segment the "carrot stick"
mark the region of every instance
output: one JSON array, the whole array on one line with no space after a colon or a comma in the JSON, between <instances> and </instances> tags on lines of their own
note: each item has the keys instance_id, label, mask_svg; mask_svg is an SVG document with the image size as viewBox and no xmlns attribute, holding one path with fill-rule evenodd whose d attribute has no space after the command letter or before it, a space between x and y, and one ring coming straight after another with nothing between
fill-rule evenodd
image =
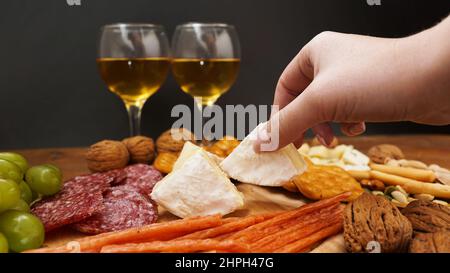
<instances>
[{"instance_id":1,"label":"carrot stick","mask_svg":"<svg viewBox=\"0 0 450 273\"><path fill-rule=\"evenodd\" d=\"M347 192L328 199L326 199L316 202L304 205L294 210L286 212L274 217L271 219L252 226L248 228L238 232L228 238L232 239L236 239L241 240L248 243L249 242L257 240L263 237L261 234L269 234L281 228L283 228L283 224L293 218L296 218L310 213L335 204L349 197L352 194Z\"/></svg>"},{"instance_id":2,"label":"carrot stick","mask_svg":"<svg viewBox=\"0 0 450 273\"><path fill-rule=\"evenodd\" d=\"M323 240L328 237L334 235L338 233L342 230L342 222L340 219L338 222L334 222L329 226L309 236L292 243L279 248L274 251L276 253L288 253L305 252L309 250L311 246L318 242Z\"/></svg>"},{"instance_id":3,"label":"carrot stick","mask_svg":"<svg viewBox=\"0 0 450 273\"><path fill-rule=\"evenodd\" d=\"M187 239L185 240L157 241L145 243L114 245L109 245L102 247L100 253L139 253L162 252L178 252L188 253L204 251L240 252L249 252L247 245L230 240L220 241L209 239L195 240Z\"/></svg>"},{"instance_id":4,"label":"carrot stick","mask_svg":"<svg viewBox=\"0 0 450 273\"><path fill-rule=\"evenodd\" d=\"M260 214L256 215L256 216L260 217L264 218L262 219L264 220L255 222L255 224L270 219L283 213L285 213L285 211L279 211L275 212L272 212ZM236 233L240 231L241 230L237 230L230 232L215 236L210 239L220 240L218 241L227 239ZM246 216L249 217L251 216Z\"/></svg>"},{"instance_id":5,"label":"carrot stick","mask_svg":"<svg viewBox=\"0 0 450 273\"><path fill-rule=\"evenodd\" d=\"M255 231L251 234L241 239L247 243L254 244L259 241L269 236L290 228L294 226L299 225L303 226L303 223L307 222L311 222L311 219L318 218L321 214L326 215L341 204L337 203L329 207L304 215L294 218L288 220L283 223L277 223L264 229Z\"/></svg>"},{"instance_id":6,"label":"carrot stick","mask_svg":"<svg viewBox=\"0 0 450 273\"><path fill-rule=\"evenodd\" d=\"M175 239L175 240L194 239L202 239L213 238L225 234L232 232L241 230L256 223L262 222L265 218L261 216L248 216L243 218L235 220L219 226L210 228L205 230L202 230L192 233L186 235Z\"/></svg>"},{"instance_id":7,"label":"carrot stick","mask_svg":"<svg viewBox=\"0 0 450 273\"><path fill-rule=\"evenodd\" d=\"M275 233L265 236L261 239L251 244L252 251L257 252L270 252L282 246L307 236L319 230L325 226L329 225L328 223L338 218L342 219L342 214L343 208L336 206L331 210L326 210L324 209L317 213L315 213L308 218L305 217L294 220L292 225Z\"/></svg>"},{"instance_id":8,"label":"carrot stick","mask_svg":"<svg viewBox=\"0 0 450 273\"><path fill-rule=\"evenodd\" d=\"M338 221L342 221L342 215L333 215L328 217L328 219L322 219L318 218L309 221L309 223L304 224L292 227L291 228L281 232L270 242L265 245L259 245L259 247L251 247L252 252L272 252L279 248L292 243L301 239L307 237L324 228L329 227L330 223L334 223Z\"/></svg>"},{"instance_id":9,"label":"carrot stick","mask_svg":"<svg viewBox=\"0 0 450 273\"><path fill-rule=\"evenodd\" d=\"M78 240L81 252L97 252L104 246L114 244L146 242L160 240L158 241L169 240L196 231L209 228L220 225L222 223L222 219L220 215L212 215L214 216L197 217L182 219L169 222L155 224L118 231L105 233L93 236L88 236ZM44 248L33 250L27 252L41 253L62 252L70 252L66 246L62 246L55 248Z\"/></svg>"}]
</instances>

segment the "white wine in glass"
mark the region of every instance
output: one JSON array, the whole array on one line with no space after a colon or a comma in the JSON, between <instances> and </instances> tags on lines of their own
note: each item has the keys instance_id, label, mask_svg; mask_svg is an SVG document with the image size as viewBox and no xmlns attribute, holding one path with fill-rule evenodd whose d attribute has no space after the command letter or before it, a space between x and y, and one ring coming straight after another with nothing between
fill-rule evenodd
<instances>
[{"instance_id":1,"label":"white wine in glass","mask_svg":"<svg viewBox=\"0 0 450 273\"><path fill-rule=\"evenodd\" d=\"M172 41L173 50L172 71L175 79L183 91L193 97L199 110L202 111L206 107L213 105L220 96L229 90L234 83L238 74L240 63L240 46L238 37L234 26L221 23L188 23L177 26Z\"/></svg>"},{"instance_id":2,"label":"white wine in glass","mask_svg":"<svg viewBox=\"0 0 450 273\"><path fill-rule=\"evenodd\" d=\"M170 52L168 40L164 30L162 26L150 24L114 24L102 27L100 38L97 63L100 74L110 91L118 95L123 101L128 112L130 125L130 136L140 135L140 123L141 111L147 99L157 91L166 79L170 65Z\"/></svg>"}]
</instances>

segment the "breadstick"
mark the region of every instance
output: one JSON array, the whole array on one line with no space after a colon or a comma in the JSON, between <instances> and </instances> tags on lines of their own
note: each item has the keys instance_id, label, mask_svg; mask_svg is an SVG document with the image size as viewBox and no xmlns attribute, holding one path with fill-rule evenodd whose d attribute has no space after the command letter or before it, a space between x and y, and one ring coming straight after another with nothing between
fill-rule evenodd
<instances>
[{"instance_id":1,"label":"breadstick","mask_svg":"<svg viewBox=\"0 0 450 273\"><path fill-rule=\"evenodd\" d=\"M347 173L348 173L354 178L357 180L370 179L370 175L369 171L362 171L352 170L348 170Z\"/></svg>"},{"instance_id":2,"label":"breadstick","mask_svg":"<svg viewBox=\"0 0 450 273\"><path fill-rule=\"evenodd\" d=\"M399 176L385 173L378 171L370 171L371 177L382 181L390 185L398 185L402 187L405 191L409 193L418 194L423 193L432 195L436 197L445 198L450 198L450 186L446 185L443 185L435 183L426 183L419 181Z\"/></svg>"},{"instance_id":3,"label":"breadstick","mask_svg":"<svg viewBox=\"0 0 450 273\"><path fill-rule=\"evenodd\" d=\"M425 170L413 168L386 165L376 164L370 164L371 169L377 171L400 176L417 180L425 182L433 182L436 178L434 172L430 170Z\"/></svg>"}]
</instances>

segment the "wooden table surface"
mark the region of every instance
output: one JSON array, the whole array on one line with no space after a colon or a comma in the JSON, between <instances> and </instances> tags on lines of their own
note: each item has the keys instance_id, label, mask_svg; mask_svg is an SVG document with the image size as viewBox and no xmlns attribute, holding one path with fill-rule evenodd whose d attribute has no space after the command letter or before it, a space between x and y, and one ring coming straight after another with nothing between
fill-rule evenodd
<instances>
[{"instance_id":1,"label":"wooden table surface","mask_svg":"<svg viewBox=\"0 0 450 273\"><path fill-rule=\"evenodd\" d=\"M412 159L421 160L429 164L434 163L450 169L450 135L413 135L391 136L383 136L364 136L348 138L344 137L339 138L340 143L353 145L358 149L365 152L374 145L387 143L396 145L401 148L408 159ZM46 149L38 149L16 150L29 160L30 165L34 165L46 163L51 163L56 165L62 169L65 179L89 172L87 168L84 156L87 148L48 148Z\"/></svg>"},{"instance_id":2,"label":"wooden table surface","mask_svg":"<svg viewBox=\"0 0 450 273\"><path fill-rule=\"evenodd\" d=\"M362 152L366 152L371 146L379 144L394 144L401 148L408 159L413 159L420 160L428 164L434 163L446 168L450 168L450 135L409 135L407 136L365 136L350 138L343 137L339 139L340 143L353 145ZM303 204L305 200L295 193L291 193L281 188L272 188L262 187L246 184L238 184L237 187L244 195L246 204L245 208L235 212L230 216L237 216L289 209L297 207ZM16 150L26 157L31 165L50 163L57 165L63 172L65 181L77 175L89 173L84 157L87 148L49 148L47 149ZM83 235L68 228L63 228L46 235L46 245L59 245L64 244ZM316 252L343 252L343 239L341 235L330 239L319 247L320 249ZM177 218L161 208L159 210L159 221L167 221Z\"/></svg>"}]
</instances>

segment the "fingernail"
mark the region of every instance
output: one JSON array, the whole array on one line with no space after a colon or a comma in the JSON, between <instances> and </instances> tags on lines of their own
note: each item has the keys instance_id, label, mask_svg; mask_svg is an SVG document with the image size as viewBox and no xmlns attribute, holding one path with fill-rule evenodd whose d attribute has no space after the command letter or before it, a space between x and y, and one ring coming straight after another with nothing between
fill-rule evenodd
<instances>
[{"instance_id":1,"label":"fingernail","mask_svg":"<svg viewBox=\"0 0 450 273\"><path fill-rule=\"evenodd\" d=\"M364 123L360 123L353 125L349 127L349 132L354 135L357 135L363 133L365 131L365 127Z\"/></svg>"}]
</instances>

